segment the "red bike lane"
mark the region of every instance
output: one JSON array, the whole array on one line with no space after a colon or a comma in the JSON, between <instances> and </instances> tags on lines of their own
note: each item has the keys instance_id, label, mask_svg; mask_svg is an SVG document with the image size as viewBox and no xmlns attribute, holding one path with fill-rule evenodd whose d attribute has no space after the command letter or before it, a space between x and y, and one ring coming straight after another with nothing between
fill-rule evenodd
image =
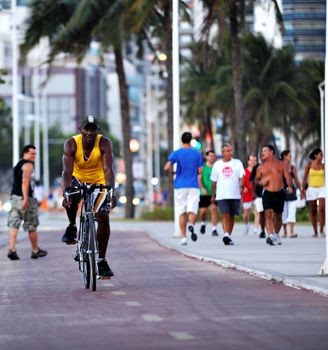
<instances>
[{"instance_id":1,"label":"red bike lane","mask_svg":"<svg viewBox=\"0 0 328 350\"><path fill-rule=\"evenodd\" d=\"M10 261L6 256L7 247L1 247L0 292L0 350L41 349L184 349L326 349L328 338L328 298L256 278L243 273L221 268L213 264L201 262L185 257L176 252L161 247L142 232L112 231L109 250L110 265L116 276L109 281L99 281L97 292L84 289L82 277L73 259L74 247L60 243L62 232L40 232L40 247L49 251L48 257L35 260L30 259L30 249L28 240L19 242L17 248L21 261Z\"/></svg>"}]
</instances>

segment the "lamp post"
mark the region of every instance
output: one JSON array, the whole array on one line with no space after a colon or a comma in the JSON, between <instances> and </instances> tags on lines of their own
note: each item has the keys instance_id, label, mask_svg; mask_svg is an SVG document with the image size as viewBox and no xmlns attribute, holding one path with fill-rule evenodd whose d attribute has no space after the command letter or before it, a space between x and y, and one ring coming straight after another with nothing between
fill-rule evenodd
<instances>
[{"instance_id":1,"label":"lamp post","mask_svg":"<svg viewBox=\"0 0 328 350\"><path fill-rule=\"evenodd\" d=\"M47 87L45 87L43 91L42 98L42 118L43 148L43 175L44 195L45 199L48 199L50 185L49 176L49 148L48 125L48 114L47 105L48 107ZM44 73L46 76L46 69Z\"/></svg>"},{"instance_id":2,"label":"lamp post","mask_svg":"<svg viewBox=\"0 0 328 350\"><path fill-rule=\"evenodd\" d=\"M13 147L13 166L15 166L19 159L19 126L18 103L18 57L17 50L18 52L17 43L17 38L16 15L16 11L17 7L16 0L11 0L11 20L12 26L11 30L12 52L12 115L13 135L12 133L13 141L12 139Z\"/></svg>"},{"instance_id":3,"label":"lamp post","mask_svg":"<svg viewBox=\"0 0 328 350\"><path fill-rule=\"evenodd\" d=\"M39 105L38 96L31 97L23 94L17 94L17 101L22 100L26 106L26 102L34 103L34 114L24 113L24 117L25 133L24 140L25 144L30 143L29 130L29 122L34 120L34 145L39 153L36 159L35 164L35 178L40 180L40 128Z\"/></svg>"},{"instance_id":4,"label":"lamp post","mask_svg":"<svg viewBox=\"0 0 328 350\"><path fill-rule=\"evenodd\" d=\"M321 124L320 122L321 128L321 149L324 150L324 128L325 122L324 124L325 118L324 101L325 95L324 90L325 84L325 80L318 85L318 86L320 93L320 116Z\"/></svg>"},{"instance_id":5,"label":"lamp post","mask_svg":"<svg viewBox=\"0 0 328 350\"><path fill-rule=\"evenodd\" d=\"M172 0L172 72L173 76L172 78L173 84L172 89L173 87L173 148L178 150L180 143L180 88L179 65L179 0ZM174 205L174 219L175 229L174 236L178 238L181 234L180 232L179 221L179 215L177 211L177 207L178 206ZM174 196L174 202L176 202L176 198Z\"/></svg>"},{"instance_id":6,"label":"lamp post","mask_svg":"<svg viewBox=\"0 0 328 350\"><path fill-rule=\"evenodd\" d=\"M324 153L326 161L325 162L325 196L326 202L328 197L328 164L327 160L328 154L328 142L324 142ZM326 51L325 60L325 80L328 79L328 48L328 17L326 14L326 38L325 47ZM327 229L325 229L326 235L326 257L323 265L320 270L320 274L324 275L328 275L328 240ZM328 109L328 99L324 97L324 114L323 112L324 118L324 128L323 141L325 138L328 134L328 123L325 121ZM325 214L325 218L326 228L328 221L328 211L326 207ZM326 0L326 9L328 5L328 1ZM321 127L323 128L323 124Z\"/></svg>"},{"instance_id":7,"label":"lamp post","mask_svg":"<svg viewBox=\"0 0 328 350\"><path fill-rule=\"evenodd\" d=\"M153 207L153 202L154 190L151 181L153 177L153 151L152 144L153 146L152 123L152 115L151 92L151 77L146 77L146 97L147 107L146 114L147 146L147 191L148 195L149 207L151 210Z\"/></svg>"}]
</instances>

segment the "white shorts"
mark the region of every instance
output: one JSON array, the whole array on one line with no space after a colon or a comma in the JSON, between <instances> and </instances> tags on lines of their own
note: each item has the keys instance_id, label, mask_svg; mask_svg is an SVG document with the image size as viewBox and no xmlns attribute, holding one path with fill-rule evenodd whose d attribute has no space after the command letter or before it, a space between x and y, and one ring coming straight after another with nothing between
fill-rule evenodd
<instances>
[{"instance_id":1,"label":"white shorts","mask_svg":"<svg viewBox=\"0 0 328 350\"><path fill-rule=\"evenodd\" d=\"M243 202L243 209L247 209L245 210L250 209L251 209L253 201L252 203L252 201L250 202Z\"/></svg>"},{"instance_id":2,"label":"white shorts","mask_svg":"<svg viewBox=\"0 0 328 350\"><path fill-rule=\"evenodd\" d=\"M317 200L317 199L321 198L325 198L325 188L324 186L322 187L308 187L308 189L306 191L306 197L307 201Z\"/></svg>"},{"instance_id":3,"label":"white shorts","mask_svg":"<svg viewBox=\"0 0 328 350\"><path fill-rule=\"evenodd\" d=\"M197 214L199 205L200 193L199 189L197 188L182 188L180 189L176 189L174 190L175 202L175 206L177 209L179 215L184 213L188 213L191 212Z\"/></svg>"},{"instance_id":4,"label":"white shorts","mask_svg":"<svg viewBox=\"0 0 328 350\"><path fill-rule=\"evenodd\" d=\"M256 208L256 211L259 213L264 211L263 206L263 204L262 197L258 197L254 200L254 204Z\"/></svg>"},{"instance_id":5,"label":"white shorts","mask_svg":"<svg viewBox=\"0 0 328 350\"><path fill-rule=\"evenodd\" d=\"M285 201L284 204L284 209L282 215L282 223L284 224L291 223L295 223L296 221L296 214L297 204L297 200L293 201Z\"/></svg>"}]
</instances>

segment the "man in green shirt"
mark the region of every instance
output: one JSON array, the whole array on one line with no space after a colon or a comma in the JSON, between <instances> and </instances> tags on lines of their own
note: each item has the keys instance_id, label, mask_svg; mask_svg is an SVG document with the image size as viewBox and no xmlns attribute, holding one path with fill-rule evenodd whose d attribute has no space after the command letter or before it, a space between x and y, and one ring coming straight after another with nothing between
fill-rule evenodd
<instances>
[{"instance_id":1,"label":"man in green shirt","mask_svg":"<svg viewBox=\"0 0 328 350\"><path fill-rule=\"evenodd\" d=\"M202 172L198 177L199 184L200 188L200 200L199 204L201 220L201 226L200 231L203 235L206 231L206 223L207 211L210 206L211 215L212 231L212 236L218 236L217 227L218 216L217 207L216 203L211 203L211 192L212 182L210 178L213 165L217 159L215 152L212 150L208 150L205 157L206 161L204 164Z\"/></svg>"}]
</instances>

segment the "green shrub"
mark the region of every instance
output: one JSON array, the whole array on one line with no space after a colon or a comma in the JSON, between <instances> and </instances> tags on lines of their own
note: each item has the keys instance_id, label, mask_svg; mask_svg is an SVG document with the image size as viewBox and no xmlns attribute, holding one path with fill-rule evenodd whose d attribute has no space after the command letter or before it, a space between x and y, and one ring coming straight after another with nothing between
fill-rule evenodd
<instances>
[{"instance_id":1,"label":"green shrub","mask_svg":"<svg viewBox=\"0 0 328 350\"><path fill-rule=\"evenodd\" d=\"M174 209L171 207L157 207L152 210L146 209L142 210L140 218L144 220L157 221L173 221L174 219Z\"/></svg>"},{"instance_id":2,"label":"green shrub","mask_svg":"<svg viewBox=\"0 0 328 350\"><path fill-rule=\"evenodd\" d=\"M308 208L306 207L302 208L298 208L296 214L296 222L306 222L310 221L309 212Z\"/></svg>"},{"instance_id":3,"label":"green shrub","mask_svg":"<svg viewBox=\"0 0 328 350\"><path fill-rule=\"evenodd\" d=\"M147 209L143 209L141 213L140 219L144 220L155 221L174 221L174 209L171 207L157 207L152 210ZM310 220L308 209L307 207L302 208L297 208L296 219L297 223L305 222L309 222ZM243 221L242 215L235 217L235 222L238 223L244 222ZM254 221L254 215L252 211L250 218L250 222L253 223ZM210 210L208 210L207 221L210 222ZM218 211L218 218L219 224L221 221L221 215ZM197 218L197 222L200 222L200 217L198 212Z\"/></svg>"}]
</instances>

